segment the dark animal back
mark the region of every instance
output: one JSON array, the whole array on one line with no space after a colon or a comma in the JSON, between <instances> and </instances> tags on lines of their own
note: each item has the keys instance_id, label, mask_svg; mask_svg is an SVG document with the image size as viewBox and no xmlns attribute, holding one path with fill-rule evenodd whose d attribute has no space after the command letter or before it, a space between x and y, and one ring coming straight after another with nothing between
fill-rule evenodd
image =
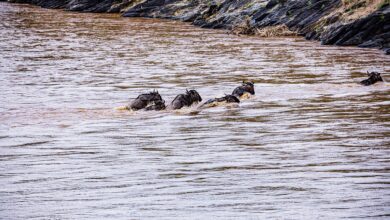
<instances>
[{"instance_id":1,"label":"dark animal back","mask_svg":"<svg viewBox=\"0 0 390 220\"><path fill-rule=\"evenodd\" d=\"M202 106L205 105L210 104L217 101L217 99L211 99L207 100L204 104L203 102Z\"/></svg>"},{"instance_id":2,"label":"dark animal back","mask_svg":"<svg viewBox=\"0 0 390 220\"><path fill-rule=\"evenodd\" d=\"M148 103L147 101L143 101L143 100L137 98L137 99L134 100L130 103L129 108L132 110L138 110L142 109L146 107Z\"/></svg>"},{"instance_id":3,"label":"dark animal back","mask_svg":"<svg viewBox=\"0 0 390 220\"><path fill-rule=\"evenodd\" d=\"M178 94L172 102L171 105L174 110L180 109L187 105L188 105L188 103L187 96L183 94L180 94L179 96Z\"/></svg>"},{"instance_id":4,"label":"dark animal back","mask_svg":"<svg viewBox=\"0 0 390 220\"><path fill-rule=\"evenodd\" d=\"M373 84L375 83L371 81L373 80L367 79L364 80L359 83L365 86L368 86Z\"/></svg>"},{"instance_id":5,"label":"dark animal back","mask_svg":"<svg viewBox=\"0 0 390 220\"><path fill-rule=\"evenodd\" d=\"M378 76L371 76L367 79L364 80L359 83L366 86L368 86L372 85L379 81L383 81L383 80L380 75Z\"/></svg>"},{"instance_id":6,"label":"dark animal back","mask_svg":"<svg viewBox=\"0 0 390 220\"><path fill-rule=\"evenodd\" d=\"M241 86L236 88L235 88L232 94L232 95L240 97L241 96L245 93L245 91Z\"/></svg>"},{"instance_id":7,"label":"dark animal back","mask_svg":"<svg viewBox=\"0 0 390 220\"><path fill-rule=\"evenodd\" d=\"M229 103L240 103L240 101L236 96L232 95L225 95L227 96L223 97L224 100Z\"/></svg>"}]
</instances>

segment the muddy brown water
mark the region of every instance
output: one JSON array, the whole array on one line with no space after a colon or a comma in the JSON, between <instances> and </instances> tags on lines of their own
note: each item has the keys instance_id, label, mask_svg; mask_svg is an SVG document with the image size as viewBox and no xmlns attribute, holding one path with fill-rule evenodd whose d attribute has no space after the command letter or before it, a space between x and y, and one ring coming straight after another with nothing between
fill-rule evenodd
<instances>
[{"instance_id":1,"label":"muddy brown water","mask_svg":"<svg viewBox=\"0 0 390 220\"><path fill-rule=\"evenodd\" d=\"M360 86L356 83L364 79L366 70L383 72L390 82L390 58L378 50L347 47L324 46L298 38L283 38L267 39L228 35L225 31L202 29L176 21L136 18L122 18L115 14L81 14L2 2L0 9L0 219L356 219L388 219L390 215L390 89L389 83L379 83L369 87ZM190 110L134 113L114 110L142 92L158 89L167 103L187 88L197 89L204 100L229 93L243 80L253 80L256 84L256 96L244 101L238 106L221 106L196 112Z\"/></svg>"}]
</instances>

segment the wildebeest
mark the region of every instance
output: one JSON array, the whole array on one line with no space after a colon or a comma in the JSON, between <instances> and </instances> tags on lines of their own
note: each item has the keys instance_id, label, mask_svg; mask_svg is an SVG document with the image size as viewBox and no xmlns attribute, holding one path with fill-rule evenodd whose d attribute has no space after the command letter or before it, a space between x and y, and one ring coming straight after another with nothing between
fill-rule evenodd
<instances>
[{"instance_id":1,"label":"wildebeest","mask_svg":"<svg viewBox=\"0 0 390 220\"><path fill-rule=\"evenodd\" d=\"M159 91L155 91L145 94L141 94L128 105L128 109L138 111L136 110L140 110L146 108L146 107L156 105L156 103L162 102L164 103L161 96L158 92ZM161 107L161 104L160 105Z\"/></svg>"},{"instance_id":2,"label":"wildebeest","mask_svg":"<svg viewBox=\"0 0 390 220\"><path fill-rule=\"evenodd\" d=\"M152 110L156 111L165 110L166 106L165 105L165 101L163 100L159 100L155 101L153 105L148 106L144 109L147 111L152 111Z\"/></svg>"},{"instance_id":3,"label":"wildebeest","mask_svg":"<svg viewBox=\"0 0 390 220\"><path fill-rule=\"evenodd\" d=\"M240 97L246 93L248 93L252 95L256 94L255 93L254 87L254 83L252 82L245 82L243 81L242 85L234 89L233 93L231 94L239 98Z\"/></svg>"},{"instance_id":4,"label":"wildebeest","mask_svg":"<svg viewBox=\"0 0 390 220\"><path fill-rule=\"evenodd\" d=\"M199 94L196 90L186 90L186 93L177 95L171 104L171 108L174 109L174 110L183 108L185 106L189 107L190 106L195 103L201 102L202 100L201 96Z\"/></svg>"},{"instance_id":5,"label":"wildebeest","mask_svg":"<svg viewBox=\"0 0 390 220\"><path fill-rule=\"evenodd\" d=\"M369 78L364 80L359 83L366 86L372 85L379 81L383 81L382 77L381 77L379 72L368 72L367 70L367 74Z\"/></svg>"},{"instance_id":6,"label":"wildebeest","mask_svg":"<svg viewBox=\"0 0 390 220\"><path fill-rule=\"evenodd\" d=\"M236 96L232 95L225 95L224 97L211 99L202 104L202 106L200 107L212 106L219 105L217 104L224 103L240 103L240 101Z\"/></svg>"}]
</instances>

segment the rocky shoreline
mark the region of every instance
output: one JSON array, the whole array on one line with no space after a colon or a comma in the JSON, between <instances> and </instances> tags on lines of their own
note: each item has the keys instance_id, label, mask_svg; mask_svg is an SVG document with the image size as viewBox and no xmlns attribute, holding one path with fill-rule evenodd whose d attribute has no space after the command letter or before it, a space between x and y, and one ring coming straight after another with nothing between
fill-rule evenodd
<instances>
[{"instance_id":1,"label":"rocky shoreline","mask_svg":"<svg viewBox=\"0 0 390 220\"><path fill-rule=\"evenodd\" d=\"M265 29L270 32L265 35L283 35L288 32L303 36L309 40L319 40L322 44L331 45L368 47L383 49L386 54L390 54L390 0L372 1L357 0L230 0L7 0L10 2L34 4L42 7L84 12L109 13L121 13L126 17L142 17L172 19L185 21L204 28L228 29L237 34L262 35ZM271 32L274 26L276 31ZM283 34L281 30L287 30Z\"/></svg>"}]
</instances>

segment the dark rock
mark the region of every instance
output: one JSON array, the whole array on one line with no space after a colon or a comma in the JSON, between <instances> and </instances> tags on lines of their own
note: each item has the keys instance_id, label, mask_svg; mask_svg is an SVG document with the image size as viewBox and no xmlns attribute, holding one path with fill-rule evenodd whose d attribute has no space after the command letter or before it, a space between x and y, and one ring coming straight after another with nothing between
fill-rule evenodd
<instances>
[{"instance_id":1,"label":"dark rock","mask_svg":"<svg viewBox=\"0 0 390 220\"><path fill-rule=\"evenodd\" d=\"M324 32L321 36L321 40L323 44L333 44L347 46L354 45L358 45L361 47L375 47L382 48L387 42L389 38L387 33L389 32L387 26L390 22L390 7L385 7L373 13L366 17L357 20L347 24L337 24L333 27Z\"/></svg>"},{"instance_id":2,"label":"dark rock","mask_svg":"<svg viewBox=\"0 0 390 220\"><path fill-rule=\"evenodd\" d=\"M309 32L305 35L305 39L307 40L310 40L317 39L318 35L319 34L315 31L311 31L313 32Z\"/></svg>"},{"instance_id":3,"label":"dark rock","mask_svg":"<svg viewBox=\"0 0 390 220\"><path fill-rule=\"evenodd\" d=\"M279 2L278 0L272 0L268 2L265 8L270 9L276 6Z\"/></svg>"},{"instance_id":4,"label":"dark rock","mask_svg":"<svg viewBox=\"0 0 390 220\"><path fill-rule=\"evenodd\" d=\"M374 48L372 47L381 48L385 48L389 46L390 44L390 31L379 35L378 35L367 41L358 45L360 47L369 47Z\"/></svg>"}]
</instances>

